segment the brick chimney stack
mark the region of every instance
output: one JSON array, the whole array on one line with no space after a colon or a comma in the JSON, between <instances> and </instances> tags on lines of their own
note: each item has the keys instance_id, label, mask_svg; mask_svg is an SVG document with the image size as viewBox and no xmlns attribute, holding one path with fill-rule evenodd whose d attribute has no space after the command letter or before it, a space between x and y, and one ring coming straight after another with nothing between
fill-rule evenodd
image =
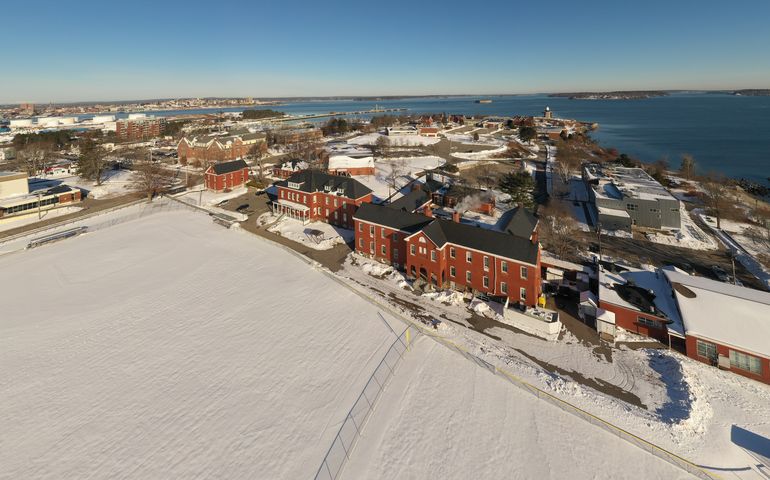
<instances>
[{"instance_id":1,"label":"brick chimney stack","mask_svg":"<svg viewBox=\"0 0 770 480\"><path fill-rule=\"evenodd\" d=\"M426 204L423 208L423 213L425 216L433 218L434 217L432 209L430 204Z\"/></svg>"},{"instance_id":2,"label":"brick chimney stack","mask_svg":"<svg viewBox=\"0 0 770 480\"><path fill-rule=\"evenodd\" d=\"M453 210L452 214L452 218L453 222L458 223L460 223L461 216L461 212L458 210Z\"/></svg>"}]
</instances>

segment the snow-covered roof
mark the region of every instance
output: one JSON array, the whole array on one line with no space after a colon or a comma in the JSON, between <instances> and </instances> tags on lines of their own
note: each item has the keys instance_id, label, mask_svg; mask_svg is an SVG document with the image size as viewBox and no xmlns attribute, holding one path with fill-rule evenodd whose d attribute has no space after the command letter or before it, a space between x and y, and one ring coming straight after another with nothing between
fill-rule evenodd
<instances>
[{"instance_id":1,"label":"snow-covered roof","mask_svg":"<svg viewBox=\"0 0 770 480\"><path fill-rule=\"evenodd\" d=\"M680 316L674 299L671 285L667 281L666 277L660 269L652 270L639 269L635 270L627 270L617 273L610 272L600 267L599 276L599 295L600 301L610 303L625 308L654 315L653 313L645 312L639 307L623 299L615 288L616 285L632 284L653 293L654 297L653 302L655 309L659 312L658 316L663 316L671 322L666 325L669 332L684 337L684 330Z\"/></svg>"},{"instance_id":2,"label":"snow-covered roof","mask_svg":"<svg viewBox=\"0 0 770 480\"><path fill-rule=\"evenodd\" d=\"M622 210L614 209L606 207L598 206L597 204L597 209L599 214L611 216L615 216L625 218L630 218L629 214L626 210Z\"/></svg>"},{"instance_id":3,"label":"snow-covered roof","mask_svg":"<svg viewBox=\"0 0 770 480\"><path fill-rule=\"evenodd\" d=\"M334 155L329 157L328 164L329 170L355 168L374 168L374 160L370 153L367 155Z\"/></svg>"},{"instance_id":4,"label":"snow-covered roof","mask_svg":"<svg viewBox=\"0 0 770 480\"><path fill-rule=\"evenodd\" d=\"M666 276L674 287L676 299L679 305L686 333L766 357L770 357L770 293L738 286L670 270L664 270Z\"/></svg>"}]
</instances>

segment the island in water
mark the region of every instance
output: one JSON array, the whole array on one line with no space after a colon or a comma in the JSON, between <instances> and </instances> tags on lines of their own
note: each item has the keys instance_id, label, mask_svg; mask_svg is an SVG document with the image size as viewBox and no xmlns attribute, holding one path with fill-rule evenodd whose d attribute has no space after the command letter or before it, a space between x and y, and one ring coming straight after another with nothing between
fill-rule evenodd
<instances>
[{"instance_id":1,"label":"island in water","mask_svg":"<svg viewBox=\"0 0 770 480\"><path fill-rule=\"evenodd\" d=\"M620 100L643 99L666 96L668 95L668 91L612 91L610 92L578 92L556 93L549 94L549 97L558 97L571 99L592 100Z\"/></svg>"}]
</instances>

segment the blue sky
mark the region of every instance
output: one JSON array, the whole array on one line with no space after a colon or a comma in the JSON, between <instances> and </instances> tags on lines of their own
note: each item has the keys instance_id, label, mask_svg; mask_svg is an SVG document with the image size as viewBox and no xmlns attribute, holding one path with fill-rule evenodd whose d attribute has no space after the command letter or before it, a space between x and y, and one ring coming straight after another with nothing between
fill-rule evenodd
<instances>
[{"instance_id":1,"label":"blue sky","mask_svg":"<svg viewBox=\"0 0 770 480\"><path fill-rule=\"evenodd\" d=\"M3 52L0 58L0 102L53 102L207 96L289 96L555 92L580 90L770 88L770 2L765 0L724 2L679 0L635 2L615 1L419 1L188 1L134 0L127 2L55 1L3 2Z\"/></svg>"}]
</instances>

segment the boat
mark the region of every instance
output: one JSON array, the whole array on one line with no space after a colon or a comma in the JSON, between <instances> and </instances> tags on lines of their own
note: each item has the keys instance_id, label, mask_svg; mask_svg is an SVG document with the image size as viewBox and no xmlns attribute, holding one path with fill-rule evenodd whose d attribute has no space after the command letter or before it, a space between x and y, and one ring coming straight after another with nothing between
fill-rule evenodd
<instances>
[{"instance_id":1,"label":"boat","mask_svg":"<svg viewBox=\"0 0 770 480\"><path fill-rule=\"evenodd\" d=\"M475 103L483 104L487 104L492 103L492 100L490 99L479 99L481 100L476 100Z\"/></svg>"}]
</instances>

